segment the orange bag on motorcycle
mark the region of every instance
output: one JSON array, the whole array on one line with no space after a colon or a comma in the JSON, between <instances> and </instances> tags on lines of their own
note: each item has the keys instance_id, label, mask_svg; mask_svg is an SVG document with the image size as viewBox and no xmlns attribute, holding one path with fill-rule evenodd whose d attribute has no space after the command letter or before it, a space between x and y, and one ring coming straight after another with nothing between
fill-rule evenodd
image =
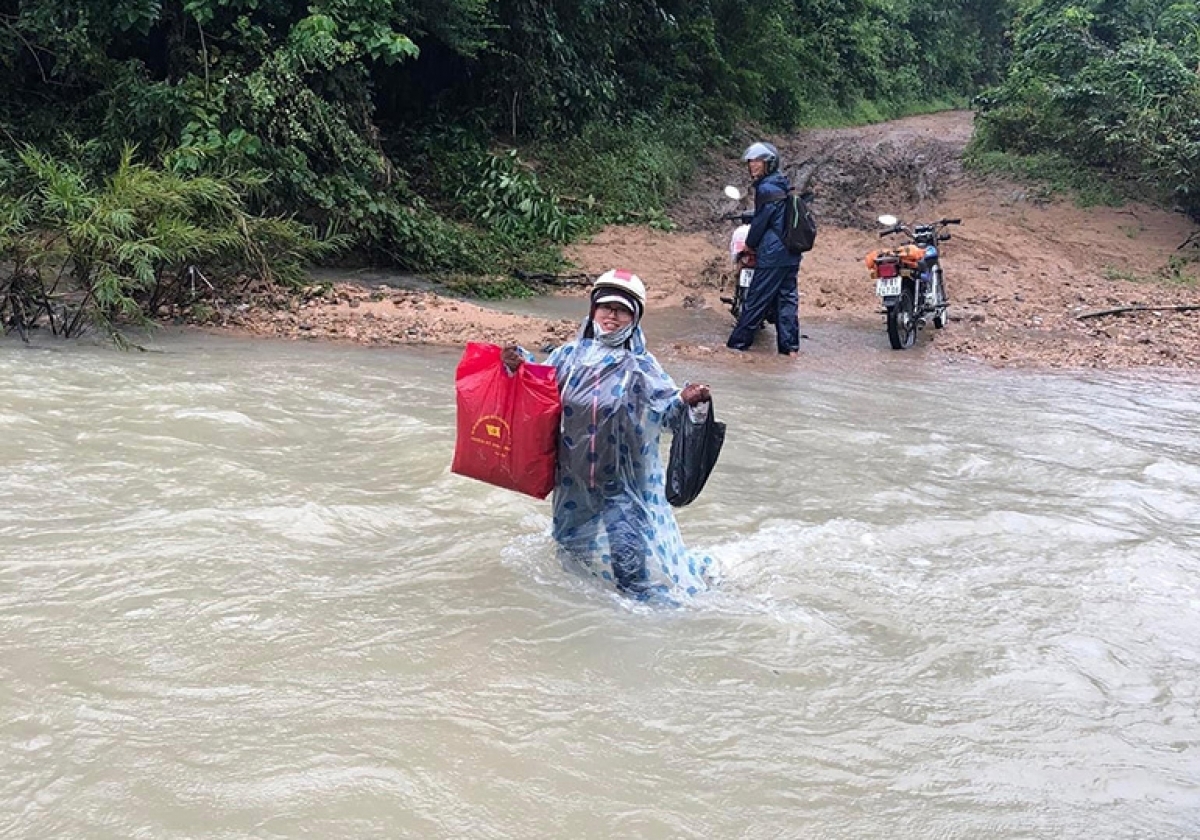
<instances>
[{"instance_id":1,"label":"orange bag on motorcycle","mask_svg":"<svg viewBox=\"0 0 1200 840\"><path fill-rule=\"evenodd\" d=\"M925 247L909 243L902 245L896 249L900 257L901 265L907 268L917 268L919 263L925 256Z\"/></svg>"},{"instance_id":2,"label":"orange bag on motorcycle","mask_svg":"<svg viewBox=\"0 0 1200 840\"><path fill-rule=\"evenodd\" d=\"M894 277L898 272L896 266L900 264L900 258L898 252L893 249L884 249L870 252L865 256L865 263L872 277L876 278L881 276ZM884 265L884 271L879 267Z\"/></svg>"},{"instance_id":3,"label":"orange bag on motorcycle","mask_svg":"<svg viewBox=\"0 0 1200 840\"><path fill-rule=\"evenodd\" d=\"M526 363L510 376L501 360L501 348L497 345L471 342L467 344L456 371L457 433L452 472L544 499L554 487L557 443L561 406L555 370L552 366Z\"/></svg>"}]
</instances>

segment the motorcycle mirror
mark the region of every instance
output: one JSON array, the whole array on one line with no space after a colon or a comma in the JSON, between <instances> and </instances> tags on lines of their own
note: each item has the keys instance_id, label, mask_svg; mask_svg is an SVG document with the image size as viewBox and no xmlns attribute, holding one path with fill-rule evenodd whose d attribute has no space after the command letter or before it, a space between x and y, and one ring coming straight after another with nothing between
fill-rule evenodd
<instances>
[{"instance_id":1,"label":"motorcycle mirror","mask_svg":"<svg viewBox=\"0 0 1200 840\"><path fill-rule=\"evenodd\" d=\"M741 192L737 187L730 185L724 186L724 194L729 198L735 200L739 200L743 197Z\"/></svg>"},{"instance_id":2,"label":"motorcycle mirror","mask_svg":"<svg viewBox=\"0 0 1200 840\"><path fill-rule=\"evenodd\" d=\"M886 227L893 227L898 224L898 218L889 214L880 215L877 220L882 225Z\"/></svg>"}]
</instances>

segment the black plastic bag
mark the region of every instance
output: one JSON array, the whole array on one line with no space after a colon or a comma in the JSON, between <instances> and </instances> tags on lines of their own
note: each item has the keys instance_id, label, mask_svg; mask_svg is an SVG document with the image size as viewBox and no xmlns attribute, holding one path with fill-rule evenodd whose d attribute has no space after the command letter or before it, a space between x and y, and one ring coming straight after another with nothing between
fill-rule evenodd
<instances>
[{"instance_id":1,"label":"black plastic bag","mask_svg":"<svg viewBox=\"0 0 1200 840\"><path fill-rule=\"evenodd\" d=\"M686 410L672 441L666 475L666 497L672 506L679 507L687 505L697 497L705 485L717 461L725 439L726 425L715 420L714 405L710 402L704 420L694 421L691 417L692 412Z\"/></svg>"}]
</instances>

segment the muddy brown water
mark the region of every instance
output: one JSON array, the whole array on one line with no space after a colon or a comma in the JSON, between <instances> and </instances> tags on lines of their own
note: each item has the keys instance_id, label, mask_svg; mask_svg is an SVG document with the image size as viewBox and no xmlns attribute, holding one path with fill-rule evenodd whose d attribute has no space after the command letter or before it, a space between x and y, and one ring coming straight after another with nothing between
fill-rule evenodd
<instances>
[{"instance_id":1,"label":"muddy brown water","mask_svg":"<svg viewBox=\"0 0 1200 840\"><path fill-rule=\"evenodd\" d=\"M914 363L920 356L891 353L877 324L863 327L875 348L851 353L852 331L833 336L810 324L812 346L872 364L716 364L704 358L669 357L675 377L711 381L730 436L714 477L698 501L678 514L685 540L721 563L723 584L675 611L639 607L561 570L553 560L547 504L452 475L454 350L352 348L159 335L144 355L73 344L0 344L0 838L644 837L649 838L1186 838L1200 833L1197 633L1200 629L1200 382L1183 378L1049 375Z\"/></svg>"}]
</instances>

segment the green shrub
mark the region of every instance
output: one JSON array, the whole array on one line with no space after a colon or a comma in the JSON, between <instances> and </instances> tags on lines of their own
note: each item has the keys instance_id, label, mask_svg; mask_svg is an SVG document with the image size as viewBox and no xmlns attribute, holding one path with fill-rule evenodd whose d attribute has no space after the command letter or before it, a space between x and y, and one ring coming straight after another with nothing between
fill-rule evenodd
<instances>
[{"instance_id":1,"label":"green shrub","mask_svg":"<svg viewBox=\"0 0 1200 840\"><path fill-rule=\"evenodd\" d=\"M1200 81L1195 72L1200 44L1200 7L1185 1L1160 10L1152 5L1065 6L1054 3L1027 3L1016 25L1016 59L1002 83L979 98L978 143L980 151L1003 151L1029 158L1070 159L1079 171L1071 177L1080 183L1099 178L1119 182L1118 191L1129 191L1130 184L1153 196L1171 198L1194 217L1200 218Z\"/></svg>"},{"instance_id":2,"label":"green shrub","mask_svg":"<svg viewBox=\"0 0 1200 840\"><path fill-rule=\"evenodd\" d=\"M678 114L669 119L647 115L634 117L624 122L604 121L587 125L575 137L535 146L534 153L542 162L547 176L563 194L572 196L576 204L598 223L646 222L669 227L664 210L680 194L713 136L711 127L700 117Z\"/></svg>"},{"instance_id":3,"label":"green shrub","mask_svg":"<svg viewBox=\"0 0 1200 840\"><path fill-rule=\"evenodd\" d=\"M337 236L321 238L295 221L246 214L240 195L231 185L213 178L185 176L134 162L135 148L126 147L116 168L103 179L93 179L77 165L26 146L5 183L2 197L8 209L0 218L0 262L10 266L0 277L0 317L8 327L24 331L45 321L56 334L76 336L90 323L119 340L122 323L147 321L163 305L195 296L197 275L203 280L199 293L227 296L249 277L286 283L300 282L307 262L329 255L344 244Z\"/></svg>"},{"instance_id":4,"label":"green shrub","mask_svg":"<svg viewBox=\"0 0 1200 840\"><path fill-rule=\"evenodd\" d=\"M485 155L476 169L468 170L464 181L455 194L461 208L475 221L503 236L521 240L535 241L543 239L558 243L567 242L583 228L584 222L580 216L566 211L556 193L542 185L533 170L522 162L516 149Z\"/></svg>"}]
</instances>

